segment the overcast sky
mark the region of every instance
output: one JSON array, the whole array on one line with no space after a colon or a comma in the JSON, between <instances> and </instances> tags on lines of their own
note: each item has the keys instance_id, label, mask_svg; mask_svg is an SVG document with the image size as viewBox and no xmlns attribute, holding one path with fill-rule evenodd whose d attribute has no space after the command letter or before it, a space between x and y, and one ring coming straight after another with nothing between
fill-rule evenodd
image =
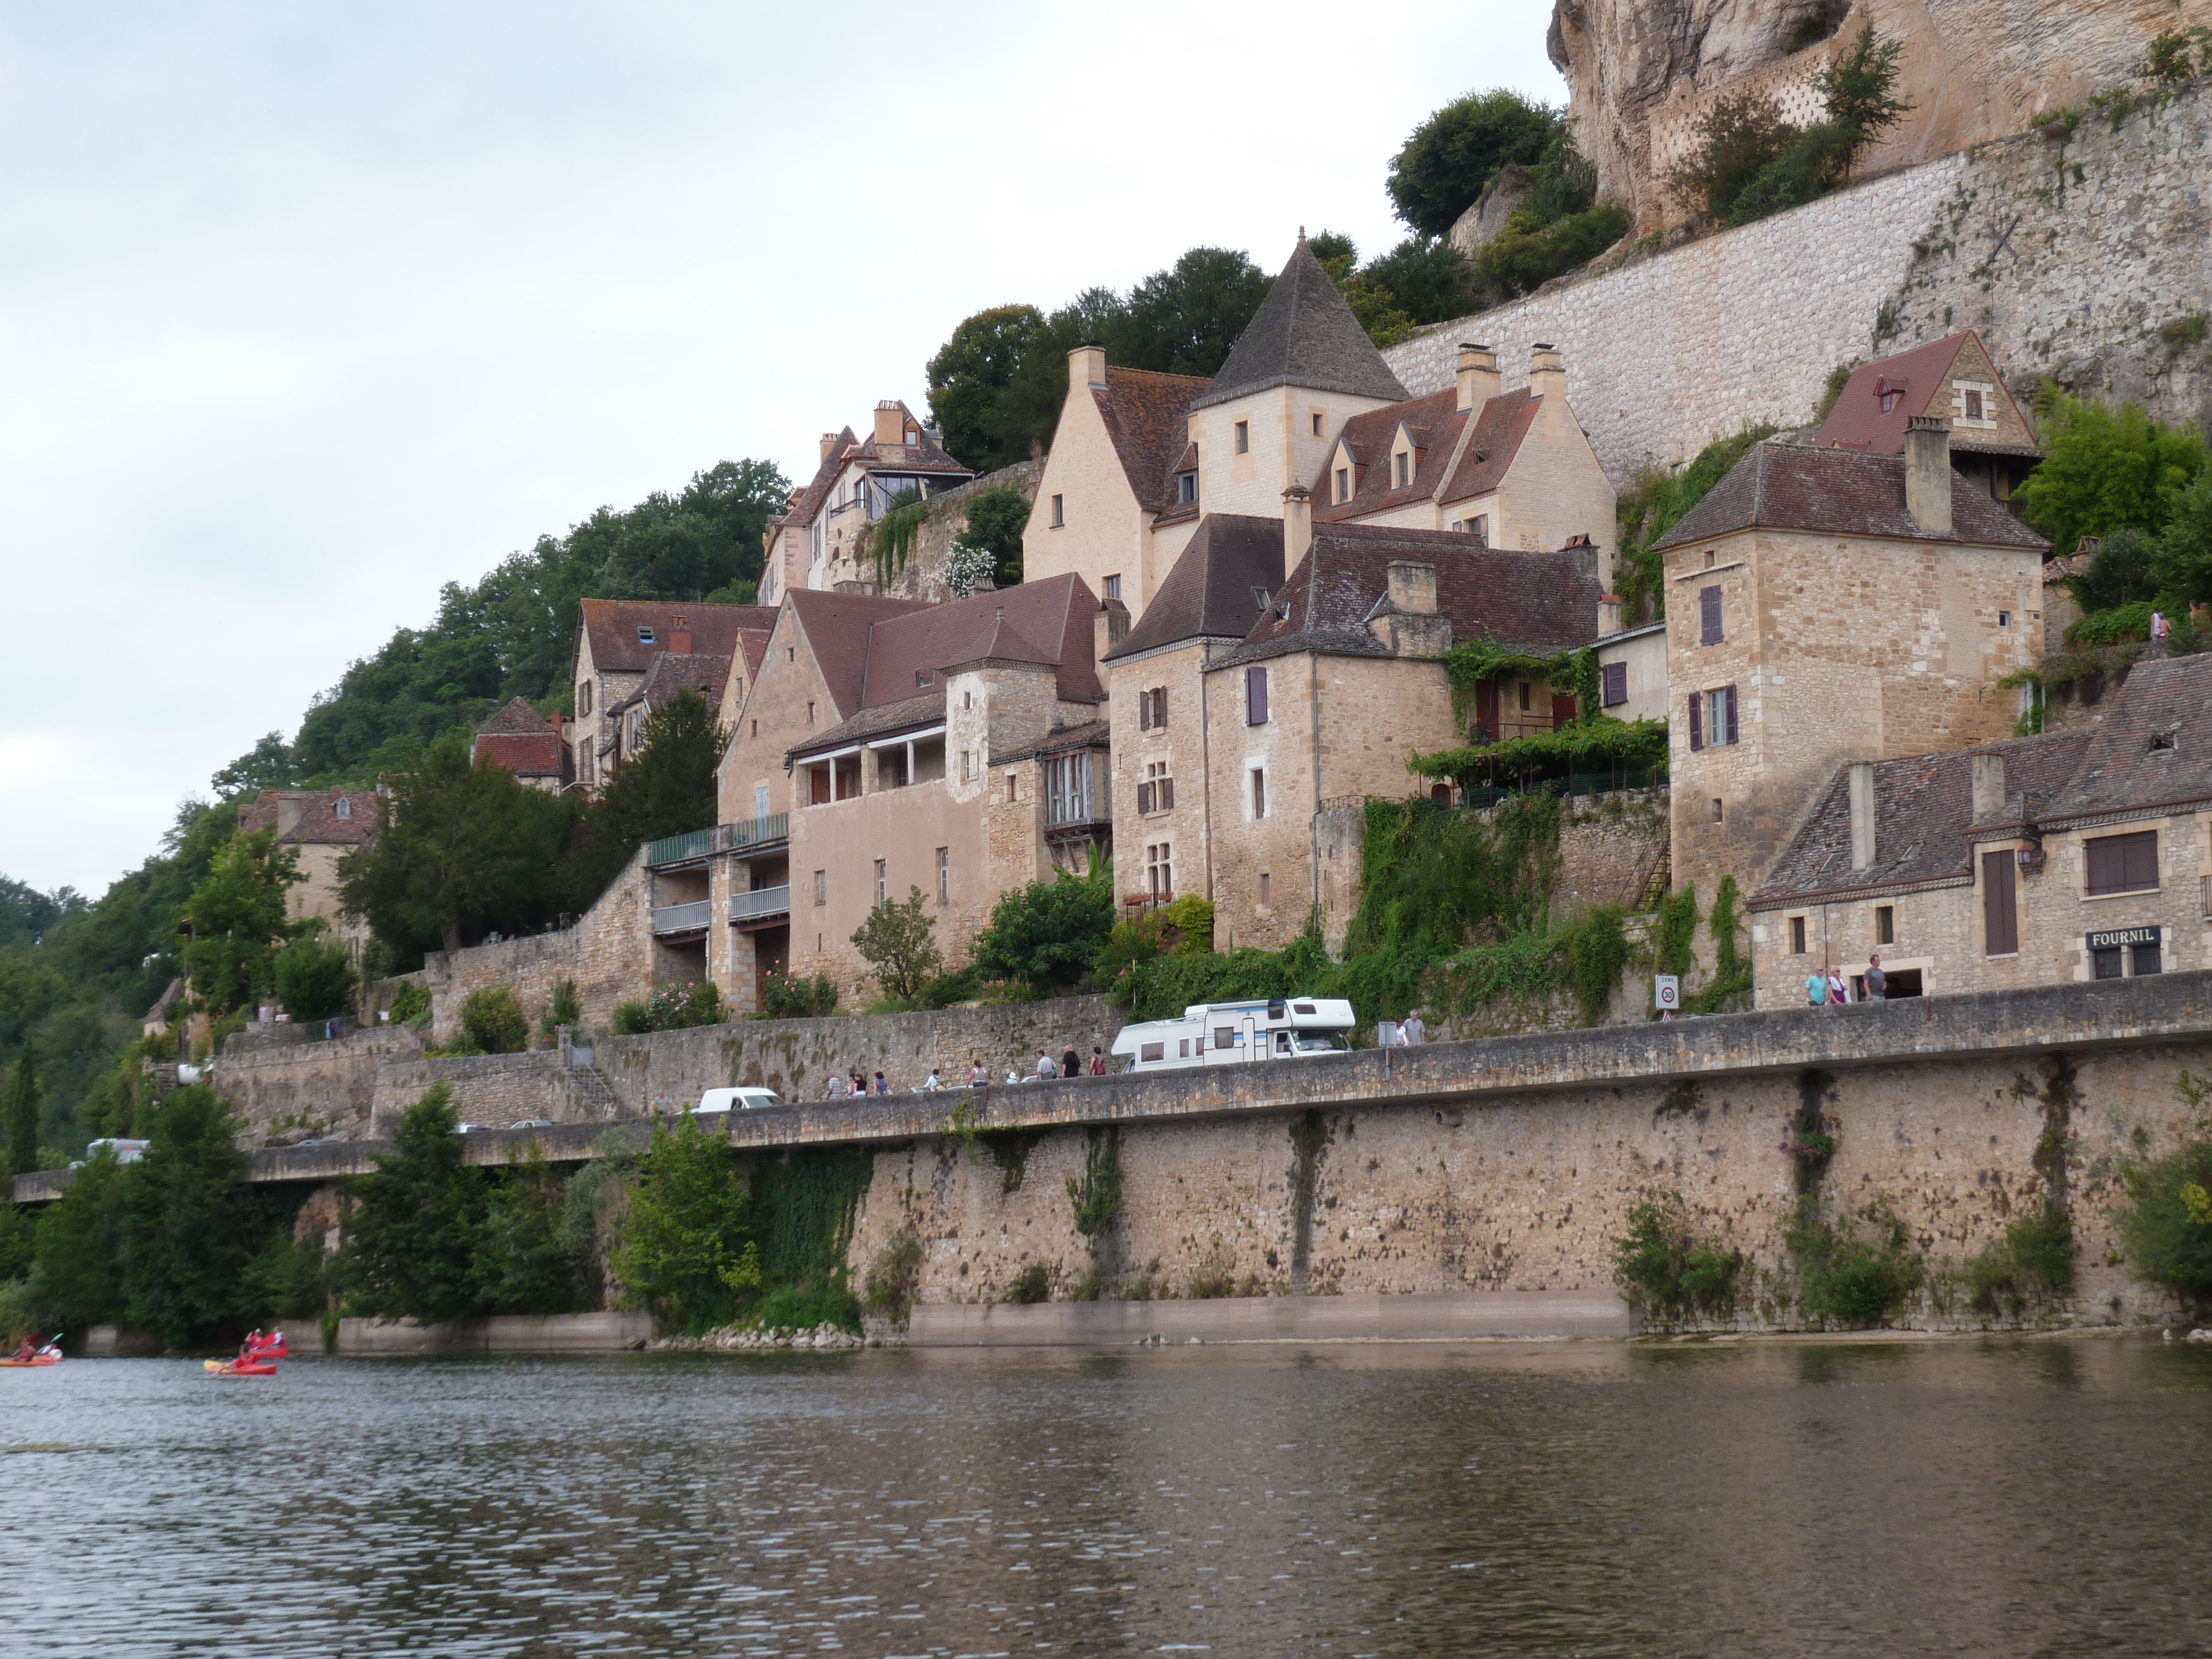
<instances>
[{"instance_id":1,"label":"overcast sky","mask_svg":"<svg viewBox=\"0 0 2212 1659\"><path fill-rule=\"evenodd\" d=\"M1388 161L1414 123L1459 92L1502 84L1559 103L1565 90L1544 56L1547 0L1407 1L1381 15L1329 4L895 5L246 3L0 3L0 639L18 712L0 731L0 874L95 894L153 851L177 804L272 727L291 736L309 699L401 625L427 622L442 582L472 580L534 538L742 455L807 477L817 437L892 396L924 406L923 364L960 318L994 303L1059 304L1093 283L1124 288L1198 242L1229 246L1277 270L1302 225L1347 231L1370 253L1399 238L1382 185Z\"/></svg>"}]
</instances>

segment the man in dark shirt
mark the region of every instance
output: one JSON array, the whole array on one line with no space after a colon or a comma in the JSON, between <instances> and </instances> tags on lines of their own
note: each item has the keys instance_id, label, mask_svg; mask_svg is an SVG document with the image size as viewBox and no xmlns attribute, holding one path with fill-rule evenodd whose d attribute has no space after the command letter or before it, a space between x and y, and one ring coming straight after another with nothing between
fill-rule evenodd
<instances>
[{"instance_id":1,"label":"man in dark shirt","mask_svg":"<svg viewBox=\"0 0 2212 1659\"><path fill-rule=\"evenodd\" d=\"M1061 1075L1064 1079L1078 1077L1081 1072L1081 1060L1077 1049L1071 1044L1064 1051L1061 1060Z\"/></svg>"},{"instance_id":2,"label":"man in dark shirt","mask_svg":"<svg viewBox=\"0 0 2212 1659\"><path fill-rule=\"evenodd\" d=\"M1868 1000L1886 1000L1886 976L1880 966L1879 954L1870 957L1868 968L1864 975L1865 994Z\"/></svg>"}]
</instances>

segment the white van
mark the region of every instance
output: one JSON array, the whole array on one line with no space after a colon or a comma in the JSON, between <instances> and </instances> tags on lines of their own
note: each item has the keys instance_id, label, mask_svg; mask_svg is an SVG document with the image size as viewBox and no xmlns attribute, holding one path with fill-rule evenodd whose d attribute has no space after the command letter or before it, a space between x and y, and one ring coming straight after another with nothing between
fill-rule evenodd
<instances>
[{"instance_id":1,"label":"white van","mask_svg":"<svg viewBox=\"0 0 2212 1659\"><path fill-rule=\"evenodd\" d=\"M692 1109L692 1115L717 1115L736 1111L780 1107L785 1103L773 1091L756 1086L714 1088L705 1091L699 1104Z\"/></svg>"},{"instance_id":2,"label":"white van","mask_svg":"<svg viewBox=\"0 0 2212 1659\"><path fill-rule=\"evenodd\" d=\"M1188 1006L1182 1018L1126 1025L1114 1041L1112 1053L1139 1071L1307 1057L1348 1049L1350 1032L1358 1024L1349 1000L1335 999L1293 998Z\"/></svg>"},{"instance_id":3,"label":"white van","mask_svg":"<svg viewBox=\"0 0 2212 1659\"><path fill-rule=\"evenodd\" d=\"M85 1156L88 1160L97 1156L103 1149L112 1152L118 1164L127 1164L140 1161L150 1144L150 1139L103 1138L88 1141ZM73 1164L71 1167L79 1167L81 1164Z\"/></svg>"}]
</instances>

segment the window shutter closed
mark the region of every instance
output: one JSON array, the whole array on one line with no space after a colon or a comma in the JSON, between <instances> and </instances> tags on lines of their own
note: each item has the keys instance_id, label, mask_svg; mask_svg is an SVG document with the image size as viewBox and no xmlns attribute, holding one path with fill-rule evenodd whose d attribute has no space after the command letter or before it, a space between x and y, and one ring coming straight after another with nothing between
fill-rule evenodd
<instances>
[{"instance_id":1,"label":"window shutter closed","mask_svg":"<svg viewBox=\"0 0 2212 1659\"><path fill-rule=\"evenodd\" d=\"M2014 892L2014 854L2009 849L1985 853L1982 858L1985 921L1985 956L2014 955L2019 949Z\"/></svg>"},{"instance_id":2,"label":"window shutter closed","mask_svg":"<svg viewBox=\"0 0 2212 1659\"><path fill-rule=\"evenodd\" d=\"M1701 644L1709 646L1723 642L1721 587L1715 586L1700 590L1701 628Z\"/></svg>"},{"instance_id":3,"label":"window shutter closed","mask_svg":"<svg viewBox=\"0 0 2212 1659\"><path fill-rule=\"evenodd\" d=\"M1603 702L1606 707L1618 706L1626 702L1626 663L1611 663L1603 665Z\"/></svg>"},{"instance_id":4,"label":"window shutter closed","mask_svg":"<svg viewBox=\"0 0 2212 1659\"><path fill-rule=\"evenodd\" d=\"M1160 780L1158 785L1158 806L1162 811L1172 810L1174 805L1174 792L1173 779L1169 778Z\"/></svg>"},{"instance_id":5,"label":"window shutter closed","mask_svg":"<svg viewBox=\"0 0 2212 1659\"><path fill-rule=\"evenodd\" d=\"M1267 723L1269 718L1267 669L1262 665L1254 665L1247 669L1248 724L1255 726Z\"/></svg>"},{"instance_id":6,"label":"window shutter closed","mask_svg":"<svg viewBox=\"0 0 2212 1659\"><path fill-rule=\"evenodd\" d=\"M1153 785L1149 782L1139 784L1137 791L1137 809L1140 814L1150 813L1153 809Z\"/></svg>"},{"instance_id":7,"label":"window shutter closed","mask_svg":"<svg viewBox=\"0 0 2212 1659\"><path fill-rule=\"evenodd\" d=\"M2156 888L2159 884L2156 830L2128 835L2098 838L2087 842L2088 893L2095 895Z\"/></svg>"},{"instance_id":8,"label":"window shutter closed","mask_svg":"<svg viewBox=\"0 0 2212 1659\"><path fill-rule=\"evenodd\" d=\"M1732 684L1725 688L1724 702L1725 717L1725 736L1720 740L1729 744L1735 744L1739 739L1737 687Z\"/></svg>"},{"instance_id":9,"label":"window shutter closed","mask_svg":"<svg viewBox=\"0 0 2212 1659\"><path fill-rule=\"evenodd\" d=\"M1703 727L1703 709L1706 694L1700 692L1692 692L1688 699L1690 746L1693 751L1700 750L1705 746Z\"/></svg>"}]
</instances>

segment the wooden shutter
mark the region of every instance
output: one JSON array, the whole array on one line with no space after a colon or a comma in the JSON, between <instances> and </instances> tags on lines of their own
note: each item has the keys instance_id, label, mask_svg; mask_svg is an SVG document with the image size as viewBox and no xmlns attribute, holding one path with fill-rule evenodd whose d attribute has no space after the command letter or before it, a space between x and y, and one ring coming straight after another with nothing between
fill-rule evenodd
<instances>
[{"instance_id":1,"label":"wooden shutter","mask_svg":"<svg viewBox=\"0 0 2212 1659\"><path fill-rule=\"evenodd\" d=\"M1174 804L1174 786L1172 778L1161 778L1157 785L1158 807L1164 811L1172 810Z\"/></svg>"},{"instance_id":2,"label":"wooden shutter","mask_svg":"<svg viewBox=\"0 0 2212 1659\"><path fill-rule=\"evenodd\" d=\"M2152 889L2158 885L2156 830L2105 837L2087 841L2087 892L2092 895Z\"/></svg>"},{"instance_id":3,"label":"wooden shutter","mask_svg":"<svg viewBox=\"0 0 2212 1659\"><path fill-rule=\"evenodd\" d=\"M2010 848L1984 853L1982 857L1985 932L1985 956L2015 955L2019 947L2014 882L2015 855Z\"/></svg>"},{"instance_id":4,"label":"wooden shutter","mask_svg":"<svg viewBox=\"0 0 2212 1659\"><path fill-rule=\"evenodd\" d=\"M1141 814L1147 814L1153 811L1154 787L1150 781L1139 784L1137 790L1137 810Z\"/></svg>"},{"instance_id":5,"label":"wooden shutter","mask_svg":"<svg viewBox=\"0 0 2212 1659\"><path fill-rule=\"evenodd\" d=\"M1495 678L1480 681L1476 691L1476 718L1478 724L1486 728L1489 739L1495 740L1499 720L1499 686Z\"/></svg>"},{"instance_id":6,"label":"wooden shutter","mask_svg":"<svg viewBox=\"0 0 2212 1659\"><path fill-rule=\"evenodd\" d=\"M1255 726L1267 723L1269 717L1267 671L1264 665L1252 665L1247 671L1248 725Z\"/></svg>"},{"instance_id":7,"label":"wooden shutter","mask_svg":"<svg viewBox=\"0 0 2212 1659\"><path fill-rule=\"evenodd\" d=\"M1577 713L1577 698L1573 695L1554 693L1551 699L1553 723L1553 729L1556 731L1573 723Z\"/></svg>"},{"instance_id":8,"label":"wooden shutter","mask_svg":"<svg viewBox=\"0 0 2212 1659\"><path fill-rule=\"evenodd\" d=\"M1702 692L1692 692L1688 699L1690 746L1692 751L1701 750L1705 746L1703 715L1705 694Z\"/></svg>"},{"instance_id":9,"label":"wooden shutter","mask_svg":"<svg viewBox=\"0 0 2212 1659\"><path fill-rule=\"evenodd\" d=\"M1737 687L1732 684L1724 689L1723 702L1725 722L1725 736L1718 737L1717 740L1728 744L1735 744L1739 739Z\"/></svg>"},{"instance_id":10,"label":"wooden shutter","mask_svg":"<svg viewBox=\"0 0 2212 1659\"><path fill-rule=\"evenodd\" d=\"M1722 643L1723 640L1722 602L1722 589L1716 586L1704 588L1700 591L1701 630L1701 645L1709 646Z\"/></svg>"},{"instance_id":11,"label":"wooden shutter","mask_svg":"<svg viewBox=\"0 0 2212 1659\"><path fill-rule=\"evenodd\" d=\"M1602 697L1604 706L1610 708L1626 702L1626 665L1624 661L1602 665L1603 690Z\"/></svg>"}]
</instances>

